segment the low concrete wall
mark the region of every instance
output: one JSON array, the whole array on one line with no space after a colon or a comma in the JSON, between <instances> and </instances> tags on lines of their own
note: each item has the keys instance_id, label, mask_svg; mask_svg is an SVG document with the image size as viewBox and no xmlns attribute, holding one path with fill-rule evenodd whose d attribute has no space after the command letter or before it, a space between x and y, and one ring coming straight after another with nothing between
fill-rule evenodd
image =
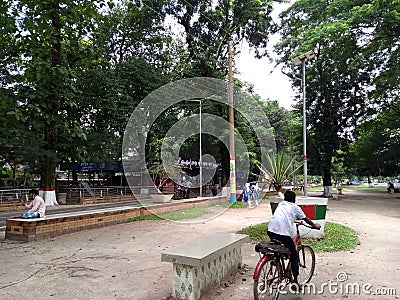
<instances>
[{"instance_id":1,"label":"low concrete wall","mask_svg":"<svg viewBox=\"0 0 400 300\"><path fill-rule=\"evenodd\" d=\"M15 211L16 211L20 210L25 209L20 203L21 202L13 201L11 202L5 202L0 204L0 212Z\"/></svg>"}]
</instances>

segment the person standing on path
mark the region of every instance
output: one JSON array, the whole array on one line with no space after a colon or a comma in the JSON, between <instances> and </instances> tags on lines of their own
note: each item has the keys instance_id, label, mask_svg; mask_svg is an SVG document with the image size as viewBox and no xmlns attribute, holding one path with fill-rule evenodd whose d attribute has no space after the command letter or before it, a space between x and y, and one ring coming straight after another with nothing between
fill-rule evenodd
<instances>
[{"instance_id":1,"label":"person standing on path","mask_svg":"<svg viewBox=\"0 0 400 300\"><path fill-rule=\"evenodd\" d=\"M21 204L30 210L26 212L22 215L22 218L44 218L45 216L45 211L46 207L43 198L39 197L38 194L38 190L34 189L31 189L28 194L28 198L32 200L29 204L27 204L23 201L21 199Z\"/></svg>"},{"instance_id":2,"label":"person standing on path","mask_svg":"<svg viewBox=\"0 0 400 300\"><path fill-rule=\"evenodd\" d=\"M243 189L242 197L242 201L245 202L247 202L248 207L251 208L252 208L250 196L250 185L249 183L245 183L245 185Z\"/></svg>"},{"instance_id":3,"label":"person standing on path","mask_svg":"<svg viewBox=\"0 0 400 300\"><path fill-rule=\"evenodd\" d=\"M252 185L250 188L252 192L252 197L255 202L255 206L258 207L259 193L259 188L258 183L255 183L255 185Z\"/></svg>"}]
</instances>

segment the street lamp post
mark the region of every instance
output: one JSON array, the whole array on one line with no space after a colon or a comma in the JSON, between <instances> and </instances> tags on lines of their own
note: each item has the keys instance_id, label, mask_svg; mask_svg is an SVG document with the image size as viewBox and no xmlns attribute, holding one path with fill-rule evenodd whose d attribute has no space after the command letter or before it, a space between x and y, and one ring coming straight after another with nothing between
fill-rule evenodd
<instances>
[{"instance_id":1,"label":"street lamp post","mask_svg":"<svg viewBox=\"0 0 400 300\"><path fill-rule=\"evenodd\" d=\"M230 141L229 145L230 145L229 149L230 155L230 204L235 204L237 200L236 193L236 178L235 155L235 150L234 127L234 105L233 84L233 80L232 57L232 52L231 47L229 42L228 47L228 95L229 111L230 133Z\"/></svg>"},{"instance_id":2,"label":"street lamp post","mask_svg":"<svg viewBox=\"0 0 400 300\"><path fill-rule=\"evenodd\" d=\"M299 66L302 65L302 87L303 109L303 156L304 166L303 164L304 172L304 185L303 183L304 196L307 196L307 165L306 142L306 97L305 66L306 62L316 58L315 54L312 50L296 57L292 60L292 62L295 66Z\"/></svg>"},{"instance_id":3,"label":"street lamp post","mask_svg":"<svg viewBox=\"0 0 400 300\"><path fill-rule=\"evenodd\" d=\"M203 187L203 174L202 147L202 101L208 98L193 98L194 99L190 99L190 101L199 101L199 183L200 187L199 192L199 196L202 197L203 193L202 189ZM211 100L211 98L216 95L213 95L209 97Z\"/></svg>"},{"instance_id":4,"label":"street lamp post","mask_svg":"<svg viewBox=\"0 0 400 300\"><path fill-rule=\"evenodd\" d=\"M199 196L202 197L202 191L203 185L202 178L203 180L202 169L202 101L200 98L199 103L199 135L200 133L199 140L199 169L200 183Z\"/></svg>"}]
</instances>

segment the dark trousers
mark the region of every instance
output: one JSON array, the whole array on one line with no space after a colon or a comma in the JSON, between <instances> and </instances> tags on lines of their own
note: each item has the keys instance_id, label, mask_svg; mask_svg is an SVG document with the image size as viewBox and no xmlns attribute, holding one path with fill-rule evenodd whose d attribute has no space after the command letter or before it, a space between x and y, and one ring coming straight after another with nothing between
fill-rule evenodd
<instances>
[{"instance_id":1,"label":"dark trousers","mask_svg":"<svg viewBox=\"0 0 400 300\"><path fill-rule=\"evenodd\" d=\"M281 241L291 252L290 260L291 264L292 273L295 279L299 274L299 256L294 243L293 239L289 236L280 235L273 232L268 231L267 233L268 235L271 239L275 239Z\"/></svg>"}]
</instances>

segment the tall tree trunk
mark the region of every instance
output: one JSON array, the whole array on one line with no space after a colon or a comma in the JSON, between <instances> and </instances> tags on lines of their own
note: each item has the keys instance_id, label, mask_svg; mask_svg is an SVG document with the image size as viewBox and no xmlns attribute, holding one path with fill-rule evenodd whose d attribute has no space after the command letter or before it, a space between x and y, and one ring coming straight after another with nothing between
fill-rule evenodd
<instances>
[{"instance_id":1,"label":"tall tree trunk","mask_svg":"<svg viewBox=\"0 0 400 300\"><path fill-rule=\"evenodd\" d=\"M61 100L60 85L61 77L59 73L59 70L62 63L61 46L61 33L60 10L60 4L59 0L53 0L51 6L51 18L53 30L51 41L52 45L51 58L51 78L49 84L50 89L44 105L47 115L51 116L46 128L44 128L44 143L45 157L41 167L41 194L45 201L46 205L57 205L55 190L56 185L57 149L57 142L58 134L57 130L58 124L58 112Z\"/></svg>"},{"instance_id":2,"label":"tall tree trunk","mask_svg":"<svg viewBox=\"0 0 400 300\"><path fill-rule=\"evenodd\" d=\"M324 196L328 197L332 197L332 191L331 172L331 166L329 163L329 165L323 168L323 180Z\"/></svg>"}]
</instances>

